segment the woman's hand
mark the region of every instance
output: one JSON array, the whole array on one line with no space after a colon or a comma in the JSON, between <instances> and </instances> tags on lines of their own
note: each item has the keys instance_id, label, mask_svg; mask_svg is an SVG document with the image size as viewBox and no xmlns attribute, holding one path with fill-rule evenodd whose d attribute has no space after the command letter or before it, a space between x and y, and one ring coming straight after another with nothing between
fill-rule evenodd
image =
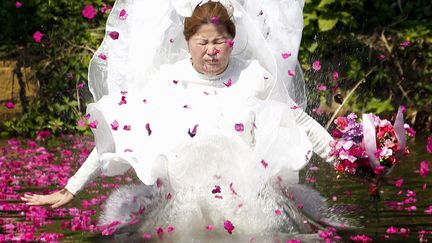
<instances>
[{"instance_id":1,"label":"woman's hand","mask_svg":"<svg viewBox=\"0 0 432 243\"><path fill-rule=\"evenodd\" d=\"M21 200L25 201L27 205L51 205L51 208L57 208L62 206L72 201L74 197L72 193L65 189L61 190L48 195L41 195L33 194L35 195L25 194L24 197L21 197Z\"/></svg>"}]
</instances>

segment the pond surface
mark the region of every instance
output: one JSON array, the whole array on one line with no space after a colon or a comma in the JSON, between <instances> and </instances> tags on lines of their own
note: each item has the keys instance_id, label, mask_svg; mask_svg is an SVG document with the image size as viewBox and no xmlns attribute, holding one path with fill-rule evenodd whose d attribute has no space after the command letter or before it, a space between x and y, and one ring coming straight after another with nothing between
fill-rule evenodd
<instances>
[{"instance_id":1,"label":"pond surface","mask_svg":"<svg viewBox=\"0 0 432 243\"><path fill-rule=\"evenodd\" d=\"M26 192L47 193L65 185L67 180L85 159L93 146L91 138L66 136L62 138L45 141L36 141L20 140L0 141L0 241L7 241L11 239L44 240L58 240L65 242L119 241L123 239L121 235L113 236L102 236L100 232L94 232L95 221L100 213L100 206L112 190L122 184L137 182L132 173L113 178L99 178L91 184L65 209L52 210L47 207L28 207L19 200L19 196ZM350 236L366 234L376 242L387 240L394 242L419 242L420 232L426 232L423 238L432 241L432 174L426 177L421 177L415 171L419 169L421 161L432 160L432 155L426 152L426 136L418 136L409 142L411 154L403 158L393 172L387 178L380 190L381 200L371 201L368 194L368 185L360 183L344 177L338 178L332 167L316 158L301 172L301 181L319 191L333 208L334 214L348 219L353 227L348 229L338 228L336 233L345 241L349 241ZM212 235L207 232L198 235L181 237L168 234L162 239L155 237L147 241L180 242L284 242L288 239L296 239L302 242L314 242L320 240L318 234L304 235L292 235L276 234L269 236ZM397 228L394 234L385 234L390 226ZM404 180L400 187L395 187L395 182L400 179ZM309 170L316 165L319 170Z\"/></svg>"}]
</instances>

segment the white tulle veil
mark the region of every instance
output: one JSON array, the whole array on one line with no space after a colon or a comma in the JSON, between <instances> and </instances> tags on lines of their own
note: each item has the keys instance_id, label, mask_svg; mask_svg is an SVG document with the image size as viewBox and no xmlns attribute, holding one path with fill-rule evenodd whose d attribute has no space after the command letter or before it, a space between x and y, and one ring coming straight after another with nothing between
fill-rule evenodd
<instances>
[{"instance_id":1,"label":"white tulle veil","mask_svg":"<svg viewBox=\"0 0 432 243\"><path fill-rule=\"evenodd\" d=\"M95 101L112 92L144 89L146 84L157 71L162 64L169 64L188 57L187 45L183 35L183 24L184 18L190 16L194 8L203 1L197 0L159 0L155 1L137 0L117 0L107 21L105 38L90 62L89 71L89 87ZM236 34L232 56L244 59L255 59L274 76L275 84L268 98L290 103L292 98L302 109L306 109L306 95L303 74L297 60L298 53L303 27L303 0L221 0L220 2L232 13L232 17L236 26ZM283 58L282 53L288 54Z\"/></svg>"}]
</instances>

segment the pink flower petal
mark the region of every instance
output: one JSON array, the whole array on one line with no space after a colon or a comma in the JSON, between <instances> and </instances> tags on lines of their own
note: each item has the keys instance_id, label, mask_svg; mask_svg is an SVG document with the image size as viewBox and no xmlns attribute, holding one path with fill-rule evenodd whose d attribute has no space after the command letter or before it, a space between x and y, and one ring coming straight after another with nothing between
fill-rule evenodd
<instances>
[{"instance_id":1,"label":"pink flower petal","mask_svg":"<svg viewBox=\"0 0 432 243\"><path fill-rule=\"evenodd\" d=\"M336 71L335 70L332 74L332 78L336 81L339 79L339 73Z\"/></svg>"},{"instance_id":2,"label":"pink flower petal","mask_svg":"<svg viewBox=\"0 0 432 243\"><path fill-rule=\"evenodd\" d=\"M395 186L400 188L401 187L402 187L404 180L402 179L397 179L399 180L395 181Z\"/></svg>"},{"instance_id":3,"label":"pink flower petal","mask_svg":"<svg viewBox=\"0 0 432 243\"><path fill-rule=\"evenodd\" d=\"M268 167L268 163L263 159L262 161L261 159L261 163L264 168L267 168Z\"/></svg>"},{"instance_id":4,"label":"pink flower petal","mask_svg":"<svg viewBox=\"0 0 432 243\"><path fill-rule=\"evenodd\" d=\"M275 214L279 216L280 215L282 214L281 210L277 209L276 211L275 209Z\"/></svg>"},{"instance_id":5,"label":"pink flower petal","mask_svg":"<svg viewBox=\"0 0 432 243\"><path fill-rule=\"evenodd\" d=\"M121 98L121 101L117 104L120 105L127 104L126 98L127 97L123 95Z\"/></svg>"},{"instance_id":6,"label":"pink flower petal","mask_svg":"<svg viewBox=\"0 0 432 243\"><path fill-rule=\"evenodd\" d=\"M432 135L430 136L429 136L427 140L428 140L427 144L426 149L429 153L432 153Z\"/></svg>"},{"instance_id":7,"label":"pink flower petal","mask_svg":"<svg viewBox=\"0 0 432 243\"><path fill-rule=\"evenodd\" d=\"M174 231L175 228L173 226L169 226L168 225L167 230L168 233Z\"/></svg>"},{"instance_id":8,"label":"pink flower petal","mask_svg":"<svg viewBox=\"0 0 432 243\"><path fill-rule=\"evenodd\" d=\"M232 81L230 77L227 82L224 82L224 84L226 87L230 87L232 85Z\"/></svg>"},{"instance_id":9,"label":"pink flower petal","mask_svg":"<svg viewBox=\"0 0 432 243\"><path fill-rule=\"evenodd\" d=\"M89 123L88 126L91 128L96 129L98 124L98 122L99 121L95 120L94 121Z\"/></svg>"},{"instance_id":10,"label":"pink flower petal","mask_svg":"<svg viewBox=\"0 0 432 243\"><path fill-rule=\"evenodd\" d=\"M131 129L131 125L124 125L123 130L128 131L132 130Z\"/></svg>"},{"instance_id":11,"label":"pink flower petal","mask_svg":"<svg viewBox=\"0 0 432 243\"><path fill-rule=\"evenodd\" d=\"M150 125L148 122L145 127L148 133L148 136L150 136L152 132L151 127L150 129Z\"/></svg>"},{"instance_id":12,"label":"pink flower petal","mask_svg":"<svg viewBox=\"0 0 432 243\"><path fill-rule=\"evenodd\" d=\"M99 58L103 60L107 60L107 56L105 54L101 53L98 55Z\"/></svg>"},{"instance_id":13,"label":"pink flower petal","mask_svg":"<svg viewBox=\"0 0 432 243\"><path fill-rule=\"evenodd\" d=\"M153 235L147 233L143 234L143 236L144 239L149 239L153 237L151 236Z\"/></svg>"},{"instance_id":14,"label":"pink flower petal","mask_svg":"<svg viewBox=\"0 0 432 243\"><path fill-rule=\"evenodd\" d=\"M216 16L212 16L210 19L210 21L211 23L216 25L217 23L218 25L219 20L218 22L218 17Z\"/></svg>"},{"instance_id":15,"label":"pink flower petal","mask_svg":"<svg viewBox=\"0 0 432 243\"><path fill-rule=\"evenodd\" d=\"M33 38L36 43L40 43L42 38L42 37L45 35L40 32L41 31L37 31L33 34Z\"/></svg>"},{"instance_id":16,"label":"pink flower petal","mask_svg":"<svg viewBox=\"0 0 432 243\"><path fill-rule=\"evenodd\" d=\"M122 9L119 14L119 19L122 20L126 20L128 16L127 11L124 9Z\"/></svg>"},{"instance_id":17,"label":"pink flower petal","mask_svg":"<svg viewBox=\"0 0 432 243\"><path fill-rule=\"evenodd\" d=\"M229 234L233 234L232 233L235 228L231 221L230 220L226 220L225 222L224 220L224 228Z\"/></svg>"},{"instance_id":18,"label":"pink flower petal","mask_svg":"<svg viewBox=\"0 0 432 243\"><path fill-rule=\"evenodd\" d=\"M315 71L319 71L321 68L321 64L319 60L317 60L313 62L312 67Z\"/></svg>"},{"instance_id":19,"label":"pink flower petal","mask_svg":"<svg viewBox=\"0 0 432 243\"><path fill-rule=\"evenodd\" d=\"M383 54L379 54L378 57L380 60L383 60L387 57Z\"/></svg>"},{"instance_id":20,"label":"pink flower petal","mask_svg":"<svg viewBox=\"0 0 432 243\"><path fill-rule=\"evenodd\" d=\"M236 123L235 126L234 125L236 131L239 132L243 132L244 131L244 127L243 123Z\"/></svg>"},{"instance_id":21,"label":"pink flower petal","mask_svg":"<svg viewBox=\"0 0 432 243\"><path fill-rule=\"evenodd\" d=\"M215 226L213 225L208 225L204 228L209 231L216 229L215 228Z\"/></svg>"},{"instance_id":22,"label":"pink flower petal","mask_svg":"<svg viewBox=\"0 0 432 243\"><path fill-rule=\"evenodd\" d=\"M7 101L5 104L5 107L8 109L14 109L15 108L15 104L11 101Z\"/></svg>"},{"instance_id":23,"label":"pink flower petal","mask_svg":"<svg viewBox=\"0 0 432 243\"><path fill-rule=\"evenodd\" d=\"M117 131L119 126L119 124L115 119L112 124L111 122L111 126L112 130Z\"/></svg>"},{"instance_id":24,"label":"pink flower petal","mask_svg":"<svg viewBox=\"0 0 432 243\"><path fill-rule=\"evenodd\" d=\"M212 194L221 193L221 187L219 185L215 185L215 187L212 191L211 190Z\"/></svg>"},{"instance_id":25,"label":"pink flower petal","mask_svg":"<svg viewBox=\"0 0 432 243\"><path fill-rule=\"evenodd\" d=\"M295 75L295 71L291 70L288 70L288 75L292 77L296 76Z\"/></svg>"},{"instance_id":26,"label":"pink flower petal","mask_svg":"<svg viewBox=\"0 0 432 243\"><path fill-rule=\"evenodd\" d=\"M113 40L117 40L119 37L119 32L115 31L113 31L109 33L109 35Z\"/></svg>"},{"instance_id":27,"label":"pink flower petal","mask_svg":"<svg viewBox=\"0 0 432 243\"><path fill-rule=\"evenodd\" d=\"M281 55L283 59L288 59L292 54L289 52L285 52L287 53L282 53Z\"/></svg>"},{"instance_id":28,"label":"pink flower petal","mask_svg":"<svg viewBox=\"0 0 432 243\"><path fill-rule=\"evenodd\" d=\"M197 133L197 129L199 125L197 124L193 127L192 132L189 128L188 132L189 136L193 138L196 134Z\"/></svg>"},{"instance_id":29,"label":"pink flower petal","mask_svg":"<svg viewBox=\"0 0 432 243\"><path fill-rule=\"evenodd\" d=\"M84 18L86 18L90 20L94 18L95 18L95 17L97 13L97 12L93 6L92 4L88 4L90 5L86 5L82 11L82 14Z\"/></svg>"},{"instance_id":30,"label":"pink flower petal","mask_svg":"<svg viewBox=\"0 0 432 243\"><path fill-rule=\"evenodd\" d=\"M234 41L231 39L227 39L227 41L226 42L228 46L232 48L234 45Z\"/></svg>"},{"instance_id":31,"label":"pink flower petal","mask_svg":"<svg viewBox=\"0 0 432 243\"><path fill-rule=\"evenodd\" d=\"M173 80L174 85L175 84L178 84L179 81L177 80Z\"/></svg>"},{"instance_id":32,"label":"pink flower petal","mask_svg":"<svg viewBox=\"0 0 432 243\"><path fill-rule=\"evenodd\" d=\"M420 163L420 167L419 174L420 176L425 177L429 175L429 161L423 161Z\"/></svg>"},{"instance_id":33,"label":"pink flower petal","mask_svg":"<svg viewBox=\"0 0 432 243\"><path fill-rule=\"evenodd\" d=\"M21 8L23 5L23 3L18 1L17 0L15 4L16 8Z\"/></svg>"}]
</instances>

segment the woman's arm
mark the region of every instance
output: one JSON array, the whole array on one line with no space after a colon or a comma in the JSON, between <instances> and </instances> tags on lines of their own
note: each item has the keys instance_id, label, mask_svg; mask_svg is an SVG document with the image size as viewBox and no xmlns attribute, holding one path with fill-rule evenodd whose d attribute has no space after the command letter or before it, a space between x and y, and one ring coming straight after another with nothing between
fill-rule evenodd
<instances>
[{"instance_id":1,"label":"woman's arm","mask_svg":"<svg viewBox=\"0 0 432 243\"><path fill-rule=\"evenodd\" d=\"M64 189L55 192L48 195L26 194L21 199L29 205L51 205L52 208L57 208L62 206L72 201L75 195L81 191L87 183L95 178L101 174L101 167L98 156L96 148L95 148L77 172L69 179L67 184Z\"/></svg>"},{"instance_id":2,"label":"woman's arm","mask_svg":"<svg viewBox=\"0 0 432 243\"><path fill-rule=\"evenodd\" d=\"M313 147L313 151L328 162L330 163L333 161L328 156L331 149L329 145L333 139L331 135L327 131L327 130L300 108L296 108L298 109L294 109L295 119L296 123L303 128L306 132L310 141L311 141Z\"/></svg>"}]
</instances>

